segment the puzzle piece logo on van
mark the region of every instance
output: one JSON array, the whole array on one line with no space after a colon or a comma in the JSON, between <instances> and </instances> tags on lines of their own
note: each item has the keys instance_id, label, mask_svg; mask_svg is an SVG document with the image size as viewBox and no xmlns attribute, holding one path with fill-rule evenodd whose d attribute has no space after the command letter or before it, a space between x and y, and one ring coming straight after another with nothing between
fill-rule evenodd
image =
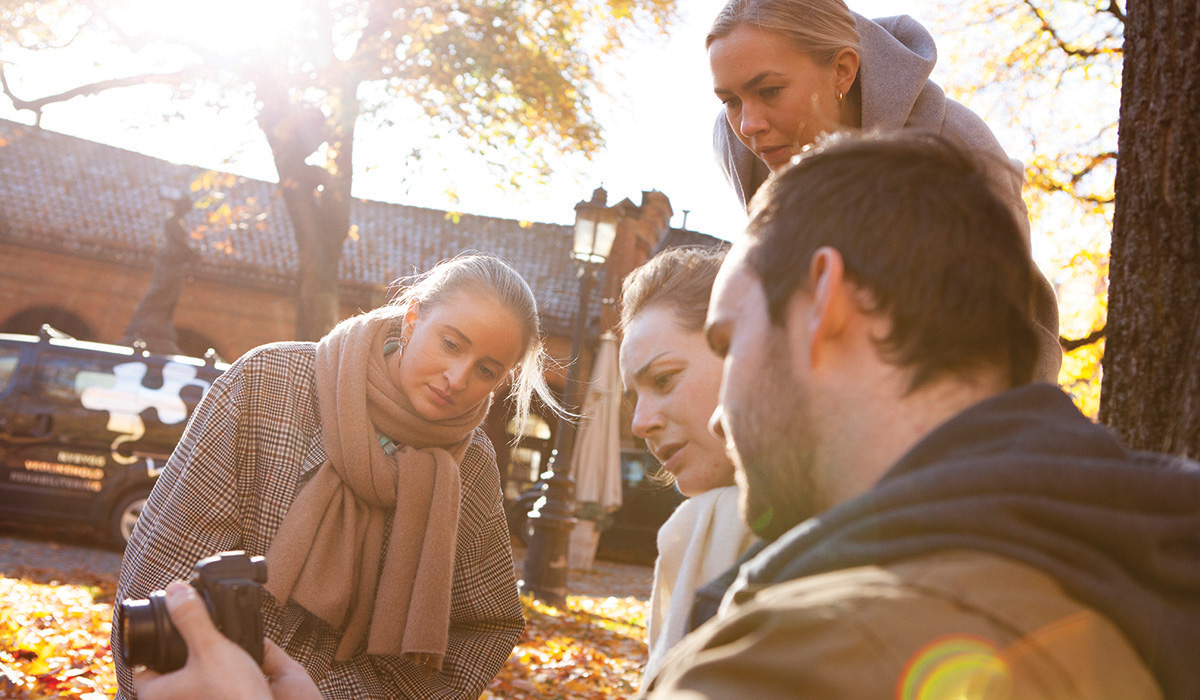
<instances>
[{"instance_id":1,"label":"puzzle piece logo on van","mask_svg":"<svg viewBox=\"0 0 1200 700\"><path fill-rule=\"evenodd\" d=\"M120 454L120 444L140 440L145 433L145 424L140 414L148 409L154 408L160 423L171 425L183 422L188 417L188 408L180 394L186 386L195 386L206 392L211 383L197 378L197 368L180 362L166 362L162 369L162 387L157 389L148 388L142 383L148 368L144 362L129 362L116 365L111 370L112 383L106 386L95 378L88 378L87 385L80 393L81 404L88 409L109 412L107 429L118 434L111 446L111 458L121 464L132 464L138 461L137 456Z\"/></svg>"},{"instance_id":2,"label":"puzzle piece logo on van","mask_svg":"<svg viewBox=\"0 0 1200 700\"><path fill-rule=\"evenodd\" d=\"M130 347L79 341L45 329L39 336L0 334L0 517L48 527L84 526L120 547L128 540L159 472L182 435L188 416L228 364L188 357L149 354Z\"/></svg>"}]
</instances>

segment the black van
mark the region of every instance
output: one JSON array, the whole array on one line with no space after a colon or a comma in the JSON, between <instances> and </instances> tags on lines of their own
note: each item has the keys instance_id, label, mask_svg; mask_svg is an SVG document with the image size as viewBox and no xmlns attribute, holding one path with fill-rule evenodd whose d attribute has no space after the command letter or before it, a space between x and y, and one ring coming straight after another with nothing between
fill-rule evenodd
<instances>
[{"instance_id":1,"label":"black van","mask_svg":"<svg viewBox=\"0 0 1200 700\"><path fill-rule=\"evenodd\" d=\"M83 525L116 546L124 546L160 470L181 436L190 414L215 379L229 366L225 363L182 356L153 355L128 347L78 341L45 326L39 336L0 334L0 518L52 525Z\"/></svg>"}]
</instances>

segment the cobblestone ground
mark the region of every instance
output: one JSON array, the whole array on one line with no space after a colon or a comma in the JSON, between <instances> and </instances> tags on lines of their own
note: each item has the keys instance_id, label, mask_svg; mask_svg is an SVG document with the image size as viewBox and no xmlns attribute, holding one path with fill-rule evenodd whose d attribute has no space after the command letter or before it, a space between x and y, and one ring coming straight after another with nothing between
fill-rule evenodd
<instances>
[{"instance_id":1,"label":"cobblestone ground","mask_svg":"<svg viewBox=\"0 0 1200 700\"><path fill-rule=\"evenodd\" d=\"M591 570L571 570L568 575L567 587L569 595L579 595L622 598L633 597L648 602L652 587L653 567L597 560ZM526 552L524 548L513 546L514 566L518 579L521 578Z\"/></svg>"},{"instance_id":2,"label":"cobblestone ground","mask_svg":"<svg viewBox=\"0 0 1200 700\"><path fill-rule=\"evenodd\" d=\"M42 583L53 581L90 585L109 582L113 585L119 572L121 557L117 551L104 548L79 535L42 533L0 525L0 577L25 578ZM597 560L592 570L571 570L568 579L569 594L589 596L648 599L652 583L653 567ZM515 574L520 578L526 553L523 548L514 547Z\"/></svg>"},{"instance_id":3,"label":"cobblestone ground","mask_svg":"<svg viewBox=\"0 0 1200 700\"><path fill-rule=\"evenodd\" d=\"M29 530L3 526L0 530L0 576L10 578L23 578L40 583L49 583L53 581L83 585L100 585L109 590L114 589L122 555L111 549L106 549L81 536L60 533L42 534Z\"/></svg>"}]
</instances>

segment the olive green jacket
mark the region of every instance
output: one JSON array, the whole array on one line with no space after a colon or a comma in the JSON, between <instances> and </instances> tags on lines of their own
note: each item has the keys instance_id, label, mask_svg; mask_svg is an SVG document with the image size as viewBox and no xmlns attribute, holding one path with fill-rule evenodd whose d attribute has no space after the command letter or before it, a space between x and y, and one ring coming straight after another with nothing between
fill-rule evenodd
<instances>
[{"instance_id":1,"label":"olive green jacket","mask_svg":"<svg viewBox=\"0 0 1200 700\"><path fill-rule=\"evenodd\" d=\"M1159 685L1131 645L1109 619L1067 596L1054 579L1032 566L976 550L950 550L879 566L856 567L764 587L750 600L725 612L678 643L648 686L650 699L751 698L758 700L793 698L906 700L911 699L1030 700L1147 700L1163 698Z\"/></svg>"}]
</instances>

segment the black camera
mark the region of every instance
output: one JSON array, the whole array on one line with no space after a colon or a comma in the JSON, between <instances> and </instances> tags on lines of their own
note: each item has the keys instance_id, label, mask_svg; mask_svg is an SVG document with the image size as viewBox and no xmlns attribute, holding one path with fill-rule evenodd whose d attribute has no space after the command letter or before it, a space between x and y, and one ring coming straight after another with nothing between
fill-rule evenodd
<instances>
[{"instance_id":1,"label":"black camera","mask_svg":"<svg viewBox=\"0 0 1200 700\"><path fill-rule=\"evenodd\" d=\"M267 580L266 562L262 556L250 556L242 551L221 552L196 563L189 582L200 594L217 629L245 650L261 665L263 657L263 633L261 615L262 584ZM122 601L118 603L121 621L120 626L123 659L128 667L143 665L152 670L164 673L183 667L187 657L186 645L171 621L166 608L164 590L150 593L147 599Z\"/></svg>"}]
</instances>

